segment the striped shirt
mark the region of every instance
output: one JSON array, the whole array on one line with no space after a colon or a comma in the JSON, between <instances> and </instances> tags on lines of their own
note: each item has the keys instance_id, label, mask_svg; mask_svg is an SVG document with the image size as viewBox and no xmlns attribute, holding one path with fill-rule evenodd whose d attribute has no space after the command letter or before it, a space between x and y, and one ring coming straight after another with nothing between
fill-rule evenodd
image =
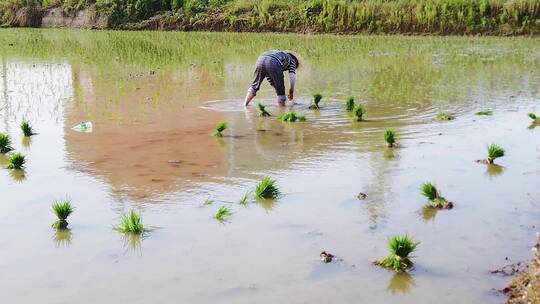
<instances>
[{"instance_id":1,"label":"striped shirt","mask_svg":"<svg viewBox=\"0 0 540 304\"><path fill-rule=\"evenodd\" d=\"M277 60L279 63L281 67L282 71L287 71L288 69L289 73L296 74L296 62L294 58L289 54L283 51L276 50L272 50L264 53L260 56L270 57Z\"/></svg>"}]
</instances>

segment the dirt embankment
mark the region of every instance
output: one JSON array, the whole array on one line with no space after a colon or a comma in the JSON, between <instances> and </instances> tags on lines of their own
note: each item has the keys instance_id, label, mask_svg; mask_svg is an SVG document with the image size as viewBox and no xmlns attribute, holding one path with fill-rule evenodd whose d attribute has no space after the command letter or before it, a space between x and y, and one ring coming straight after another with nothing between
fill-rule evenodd
<instances>
[{"instance_id":1,"label":"dirt embankment","mask_svg":"<svg viewBox=\"0 0 540 304\"><path fill-rule=\"evenodd\" d=\"M525 270L516 274L513 278L508 286L504 290L504 292L508 297L507 303L512 304L531 304L540 303L540 235L537 235L537 244L533 248L534 256L527 266Z\"/></svg>"},{"instance_id":2,"label":"dirt embankment","mask_svg":"<svg viewBox=\"0 0 540 304\"><path fill-rule=\"evenodd\" d=\"M93 5L86 8L72 12L65 12L62 7L56 7L44 9L37 7L25 7L14 11L15 18L6 26L17 27L32 27L55 28L73 28L96 29L105 29L109 27L108 16L100 15L97 11L95 5Z\"/></svg>"}]
</instances>

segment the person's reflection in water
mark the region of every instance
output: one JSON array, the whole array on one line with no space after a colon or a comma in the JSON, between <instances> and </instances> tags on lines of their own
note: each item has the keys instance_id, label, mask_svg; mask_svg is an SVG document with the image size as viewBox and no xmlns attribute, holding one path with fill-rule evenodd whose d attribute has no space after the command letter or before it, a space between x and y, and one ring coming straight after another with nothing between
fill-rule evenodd
<instances>
[{"instance_id":1,"label":"person's reflection in water","mask_svg":"<svg viewBox=\"0 0 540 304\"><path fill-rule=\"evenodd\" d=\"M71 246L72 238L72 233L70 229L57 229L54 234L53 236L53 240L55 244L56 247L69 247L70 244Z\"/></svg>"},{"instance_id":2,"label":"person's reflection in water","mask_svg":"<svg viewBox=\"0 0 540 304\"><path fill-rule=\"evenodd\" d=\"M389 282L387 289L392 295L399 294L409 294L412 288L416 285L413 276L406 272L399 272L394 274L394 275Z\"/></svg>"}]
</instances>

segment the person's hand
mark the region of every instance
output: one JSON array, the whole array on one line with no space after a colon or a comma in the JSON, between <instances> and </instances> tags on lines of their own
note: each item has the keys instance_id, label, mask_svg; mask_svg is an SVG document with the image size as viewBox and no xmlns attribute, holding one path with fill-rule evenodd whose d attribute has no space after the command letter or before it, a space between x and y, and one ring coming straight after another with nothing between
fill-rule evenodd
<instances>
[{"instance_id":1,"label":"person's hand","mask_svg":"<svg viewBox=\"0 0 540 304\"><path fill-rule=\"evenodd\" d=\"M294 97L294 90L290 89L289 92L288 97L290 101L292 101Z\"/></svg>"}]
</instances>

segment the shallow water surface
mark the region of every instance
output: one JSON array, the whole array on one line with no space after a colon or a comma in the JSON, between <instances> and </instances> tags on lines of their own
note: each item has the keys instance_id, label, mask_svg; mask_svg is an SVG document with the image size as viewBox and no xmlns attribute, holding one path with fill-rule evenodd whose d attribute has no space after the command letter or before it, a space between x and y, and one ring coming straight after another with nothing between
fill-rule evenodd
<instances>
[{"instance_id":1,"label":"shallow water surface","mask_svg":"<svg viewBox=\"0 0 540 304\"><path fill-rule=\"evenodd\" d=\"M523 38L356 37L205 33L106 32L1 29L0 34L0 131L11 135L14 148L28 157L25 171L0 170L0 248L0 284L5 303L149 303L395 303L502 303L506 298L497 292L509 279L488 273L492 269L529 258L540 209L540 129L530 125L529 112L540 114L540 40ZM263 102L274 117L261 118L255 104L244 109L242 102L257 55L270 48L293 49L303 56L306 64L298 73L297 104L286 109L275 107L273 91L266 82L255 102ZM411 273L393 274L370 263L387 255L387 238L404 232L421 241ZM142 238L121 236L111 228L133 207L153 230ZM438 211L422 208L426 203L418 190L424 181L434 181L456 208ZM53 231L51 203L69 196L75 207L68 231ZM254 185L265 175L276 179L284 194L275 201L253 200ZM486 157L486 145L494 142L506 148L507 156L497 160L499 166L485 166L474 161ZM353 96L366 107L365 121L355 123L344 109L347 96ZM275 117L291 108L307 117L304 123L280 123ZM398 148L386 148L382 134L389 126L398 131ZM23 139L18 124L26 118L40 134ZM223 138L211 137L216 122L225 120L230 124ZM223 224L212 217L225 204L234 214ZM325 95L319 112L307 108L315 92ZM77 132L71 128L82 121L93 121L92 132ZM323 264L318 258L322 249L337 255L333 263ZM434 118L439 110L454 114L457 119L440 123ZM250 197L247 207L236 203L246 192ZM493 110L493 116L474 115L480 110ZM215 200L214 205L202 206L205 199ZM365 201L357 198L359 191L367 194ZM8 160L0 154L2 168Z\"/></svg>"}]
</instances>

